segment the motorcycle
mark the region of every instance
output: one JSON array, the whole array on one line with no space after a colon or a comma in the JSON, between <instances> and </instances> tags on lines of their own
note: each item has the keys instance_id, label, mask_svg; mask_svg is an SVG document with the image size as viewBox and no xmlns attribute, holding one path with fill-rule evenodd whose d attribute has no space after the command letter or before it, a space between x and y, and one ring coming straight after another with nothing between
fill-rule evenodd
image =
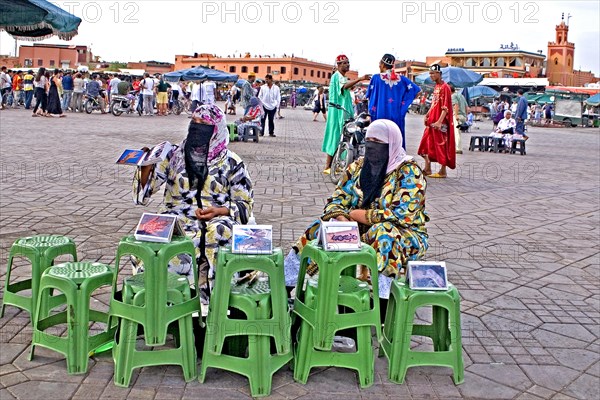
<instances>
[{"instance_id":1,"label":"motorcycle","mask_svg":"<svg viewBox=\"0 0 600 400\"><path fill-rule=\"evenodd\" d=\"M124 112L128 114L133 113L137 111L138 115L142 116L142 110L138 105L136 100L137 96L135 92L131 92L127 95L119 95L113 94L111 97L110 112L115 116L119 116Z\"/></svg>"},{"instance_id":2,"label":"motorcycle","mask_svg":"<svg viewBox=\"0 0 600 400\"><path fill-rule=\"evenodd\" d=\"M356 117L351 113L340 105L329 103L329 106L345 111L347 118L343 126L341 138L332 160L330 177L333 183L337 183L344 172L349 165L360 157L364 156L365 152L365 142L366 130L371 121L369 113L363 112L359 113Z\"/></svg>"},{"instance_id":3,"label":"motorcycle","mask_svg":"<svg viewBox=\"0 0 600 400\"><path fill-rule=\"evenodd\" d=\"M102 109L99 99L97 97L86 94L84 96L84 106L83 106L87 114L91 114L94 111L100 111L104 113L106 111Z\"/></svg>"}]
</instances>

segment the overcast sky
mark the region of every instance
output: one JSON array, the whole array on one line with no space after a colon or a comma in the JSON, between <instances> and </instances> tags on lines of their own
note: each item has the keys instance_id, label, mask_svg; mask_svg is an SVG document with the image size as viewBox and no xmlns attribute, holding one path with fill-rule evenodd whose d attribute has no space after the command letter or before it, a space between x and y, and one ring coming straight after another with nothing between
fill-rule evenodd
<instances>
[{"instance_id":1,"label":"overcast sky","mask_svg":"<svg viewBox=\"0 0 600 400\"><path fill-rule=\"evenodd\" d=\"M555 39L555 26L561 22L561 13L571 14L569 41L575 43L575 67L600 75L600 35L599 28L600 4L599 0L579 1L427 1L268 1L171 1L145 0L127 1L105 0L87 1L65 0L52 2L83 19L77 36L69 43L50 38L41 43L66 43L92 46L92 53L107 61L139 61L154 60L174 63L175 54L211 53L223 56L241 53L302 56L315 61L332 64L337 54L344 53L349 56L352 68L362 74L376 72L379 59L386 52L393 53L397 58L424 61L426 56L442 55L450 48L463 48L467 51L499 50L501 44L517 44L521 50L533 52L540 50L547 56L547 42ZM0 54L14 53L15 41L4 32L0 34Z\"/></svg>"}]
</instances>

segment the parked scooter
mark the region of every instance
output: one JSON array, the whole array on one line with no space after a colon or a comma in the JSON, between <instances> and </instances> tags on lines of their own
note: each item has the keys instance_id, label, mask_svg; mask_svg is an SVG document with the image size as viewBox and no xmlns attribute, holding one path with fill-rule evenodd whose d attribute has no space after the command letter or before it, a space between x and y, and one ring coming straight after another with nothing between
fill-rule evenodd
<instances>
[{"instance_id":1,"label":"parked scooter","mask_svg":"<svg viewBox=\"0 0 600 400\"><path fill-rule=\"evenodd\" d=\"M365 143L366 131L371 122L370 115L365 112L359 113L356 117L348 110L339 105L333 103L329 103L330 106L344 111L346 118L338 146L332 160L330 177L332 181L337 184L342 175L350 164L365 154Z\"/></svg>"},{"instance_id":2,"label":"parked scooter","mask_svg":"<svg viewBox=\"0 0 600 400\"><path fill-rule=\"evenodd\" d=\"M115 116L119 116L124 112L128 114L136 112L141 116L142 112L141 107L138 107L137 101L137 97L136 92L131 92L126 95L121 95L113 94L111 97L110 112Z\"/></svg>"}]
</instances>

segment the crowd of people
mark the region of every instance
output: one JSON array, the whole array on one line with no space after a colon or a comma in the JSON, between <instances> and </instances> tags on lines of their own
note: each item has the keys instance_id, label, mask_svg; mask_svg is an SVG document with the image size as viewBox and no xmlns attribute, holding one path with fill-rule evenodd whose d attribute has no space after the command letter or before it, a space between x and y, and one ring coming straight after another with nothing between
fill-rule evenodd
<instances>
[{"instance_id":1,"label":"crowd of people","mask_svg":"<svg viewBox=\"0 0 600 400\"><path fill-rule=\"evenodd\" d=\"M379 62L379 73L349 80L350 60L342 54L337 57L328 90L321 86L315 89L313 121L321 114L326 122L322 147L326 157L323 174L331 174L333 156L338 146L345 121L356 113L367 111L372 121L366 131L364 155L347 167L318 220L311 224L295 243L285 260L286 285L292 286L296 282L300 252L308 241L315 239L322 220L357 221L363 242L375 248L380 275L379 291L383 304L388 297L391 280L401 274L408 261L424 258L428 247L426 200L427 178L447 178L447 168L456 168L456 154L461 152L459 126L469 121L468 108L464 98L442 79L441 65L430 65L429 74L434 86L430 104L424 115L424 129L417 153L425 162L423 169L406 151L405 116L414 100L424 98L418 85L394 72L395 58L386 53ZM132 78L128 76L73 73L56 70L52 73L40 67L37 73L8 72L4 68L0 77L2 105L17 107L22 98L26 109L31 109L34 96L33 115L63 115L66 111L80 112L83 94L99 98L103 113L112 96L135 96L146 115L154 115L155 105L159 116L168 115L170 100L184 97L189 100L193 111L186 138L171 150L163 162L137 168L134 175L133 194L136 204L148 204L149 198L159 192L164 196L160 212L177 215L196 246L197 265L206 265L200 273L203 302L208 302L218 248L230 243L233 224L246 224L250 219L254 202L252 179L242 159L228 148L229 136L225 115L239 104L245 112L235 123L242 138L251 126L276 138L275 123L282 103L281 90L269 74L260 84L252 73L221 93L214 82L166 82L161 75ZM507 104L495 104L496 110L503 108L503 116L495 125L493 134L509 139L517 135L525 137L524 122L532 111L520 90L514 111L505 108ZM179 257L171 261L168 269L191 278L192 259ZM291 91L290 106L297 106L297 91ZM218 97L226 99L225 111L215 104ZM440 170L434 173L431 163L440 163ZM143 265L136 263L135 271L143 271ZM539 113L534 106L534 117Z\"/></svg>"},{"instance_id":2,"label":"crowd of people","mask_svg":"<svg viewBox=\"0 0 600 400\"><path fill-rule=\"evenodd\" d=\"M65 116L65 112L83 112L86 95L98 102L101 113L107 113L113 95L125 96L136 103L135 107L146 115L167 115L170 111L174 101L184 97L190 99L195 107L200 104L214 104L220 97L216 84L210 81L200 82L167 82L161 74L151 75L147 72L142 76L132 76L113 73L95 73L72 71L38 69L36 73L31 70L26 71L8 70L4 66L0 75L1 101L2 109L22 107L33 110L33 116Z\"/></svg>"},{"instance_id":3,"label":"crowd of people","mask_svg":"<svg viewBox=\"0 0 600 400\"><path fill-rule=\"evenodd\" d=\"M387 53L380 62L380 73L372 77L367 75L351 81L344 76L349 69L348 57L339 55L327 97L323 88L318 89L315 106L315 117L322 113L326 120L323 148L328 157L340 139L341 124L354 110L354 104L349 92L360 82L370 82L365 94L372 120L366 132L365 155L349 165L328 201L323 213L293 245L285 260L286 285L292 287L296 282L300 253L308 241L315 239L321 220L357 221L361 234L361 240L374 248L377 254L381 302L385 305L392 280L400 274L408 261L422 259L428 248L426 200L427 176L433 176L430 169L422 169L414 157L405 153L404 116L420 88L408 79L393 73L394 58ZM179 215L187 233L196 244L198 265L202 265L200 283L203 302L208 302L214 274L216 256L219 246L230 244L233 224L246 224L252 215L253 199L253 183L243 160L229 149L225 111L214 104L200 104L193 113L185 141L175 146L162 163L138 168L134 175L133 196L136 204L147 204L151 196L159 191L164 197L160 212ZM419 152L428 162L439 162L444 167L455 168L453 130L443 132L443 124L452 126L452 110L449 87L441 80L439 65L433 65L431 75L436 84L431 110L426 116L426 128ZM245 113L236 123L241 133L252 124L275 136L274 121L281 93L268 75L263 86L256 86L252 75L237 82L229 93L230 101L239 101ZM171 261L168 269L191 278L191 260L180 258ZM135 271L143 270L143 266L136 262ZM389 107L390 99L397 103Z\"/></svg>"}]
</instances>

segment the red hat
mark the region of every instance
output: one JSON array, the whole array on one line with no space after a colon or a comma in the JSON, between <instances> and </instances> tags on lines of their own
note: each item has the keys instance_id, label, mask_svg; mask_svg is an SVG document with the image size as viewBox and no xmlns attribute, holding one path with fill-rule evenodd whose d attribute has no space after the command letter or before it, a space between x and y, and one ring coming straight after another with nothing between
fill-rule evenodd
<instances>
[{"instance_id":1,"label":"red hat","mask_svg":"<svg viewBox=\"0 0 600 400\"><path fill-rule=\"evenodd\" d=\"M349 61L348 57L346 55L342 54L340 55L338 55L336 59L336 63L340 63L345 61Z\"/></svg>"}]
</instances>

